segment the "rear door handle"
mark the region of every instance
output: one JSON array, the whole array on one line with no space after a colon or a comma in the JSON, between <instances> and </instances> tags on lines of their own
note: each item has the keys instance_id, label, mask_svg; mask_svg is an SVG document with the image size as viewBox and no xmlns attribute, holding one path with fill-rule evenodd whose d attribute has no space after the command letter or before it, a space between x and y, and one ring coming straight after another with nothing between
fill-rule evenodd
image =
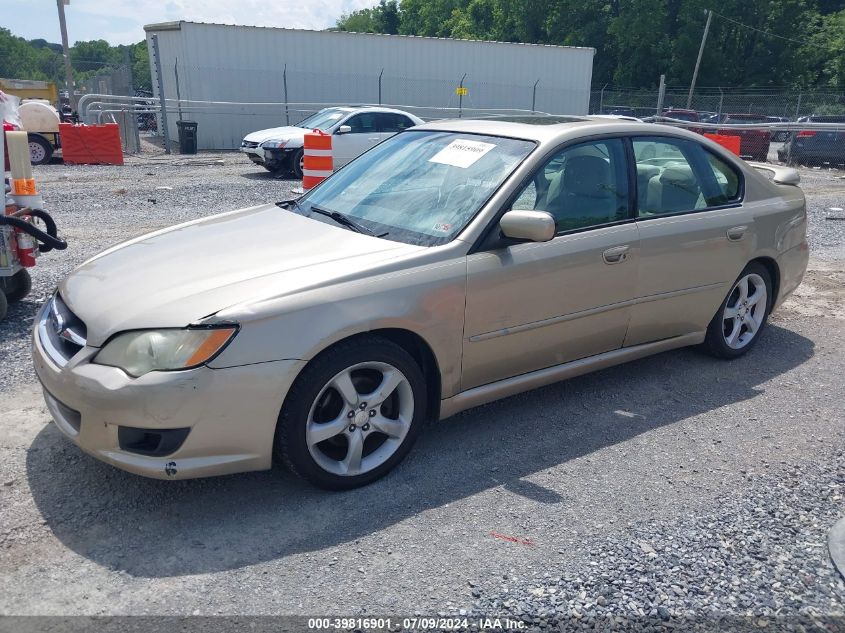
<instances>
[{"instance_id":1,"label":"rear door handle","mask_svg":"<svg viewBox=\"0 0 845 633\"><path fill-rule=\"evenodd\" d=\"M378 137L369 137L368 140L371 141L378 141L381 139Z\"/></svg>"},{"instance_id":2,"label":"rear door handle","mask_svg":"<svg viewBox=\"0 0 845 633\"><path fill-rule=\"evenodd\" d=\"M744 236L748 228L747 226L743 225L744 226L739 226L728 229L727 234L728 239L732 241L736 241L741 240Z\"/></svg>"},{"instance_id":3,"label":"rear door handle","mask_svg":"<svg viewBox=\"0 0 845 633\"><path fill-rule=\"evenodd\" d=\"M622 262L626 260L628 252L630 251L630 247L627 245L623 245L607 249L603 253L603 260L608 264L614 264Z\"/></svg>"}]
</instances>

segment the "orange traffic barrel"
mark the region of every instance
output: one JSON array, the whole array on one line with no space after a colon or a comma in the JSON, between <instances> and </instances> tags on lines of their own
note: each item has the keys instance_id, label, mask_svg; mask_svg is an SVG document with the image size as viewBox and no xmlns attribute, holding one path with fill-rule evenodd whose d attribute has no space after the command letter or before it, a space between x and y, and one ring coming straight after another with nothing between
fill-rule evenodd
<instances>
[{"instance_id":1,"label":"orange traffic barrel","mask_svg":"<svg viewBox=\"0 0 845 633\"><path fill-rule=\"evenodd\" d=\"M303 190L311 189L333 173L332 144L332 136L318 129L304 135L303 182Z\"/></svg>"}]
</instances>

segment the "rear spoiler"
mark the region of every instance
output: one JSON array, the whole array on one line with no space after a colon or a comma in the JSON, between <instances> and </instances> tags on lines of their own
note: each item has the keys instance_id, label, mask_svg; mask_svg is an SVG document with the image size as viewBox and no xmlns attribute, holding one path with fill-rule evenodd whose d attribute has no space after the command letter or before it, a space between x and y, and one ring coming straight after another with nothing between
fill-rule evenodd
<instances>
[{"instance_id":1,"label":"rear spoiler","mask_svg":"<svg viewBox=\"0 0 845 633\"><path fill-rule=\"evenodd\" d=\"M774 165L766 163L750 162L748 164L759 171L767 172L767 175L771 174L771 180L777 184L792 185L798 185L800 182L800 173L795 169L790 167Z\"/></svg>"}]
</instances>

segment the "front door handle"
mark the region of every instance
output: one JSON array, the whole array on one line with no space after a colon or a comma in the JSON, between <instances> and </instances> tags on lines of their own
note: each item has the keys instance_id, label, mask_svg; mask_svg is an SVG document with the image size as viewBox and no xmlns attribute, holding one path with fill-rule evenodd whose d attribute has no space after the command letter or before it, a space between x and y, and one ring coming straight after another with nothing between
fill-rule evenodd
<instances>
[{"instance_id":1,"label":"front door handle","mask_svg":"<svg viewBox=\"0 0 845 633\"><path fill-rule=\"evenodd\" d=\"M603 260L608 264L614 264L622 262L626 260L628 252L630 251L630 247L627 245L623 245L607 249L603 253Z\"/></svg>"},{"instance_id":2,"label":"front door handle","mask_svg":"<svg viewBox=\"0 0 845 633\"><path fill-rule=\"evenodd\" d=\"M748 228L747 226L743 225L742 226L738 226L728 229L727 234L728 239L732 241L737 241L742 239Z\"/></svg>"},{"instance_id":3,"label":"front door handle","mask_svg":"<svg viewBox=\"0 0 845 633\"><path fill-rule=\"evenodd\" d=\"M378 137L369 137L368 140L371 141L377 141L381 139Z\"/></svg>"}]
</instances>

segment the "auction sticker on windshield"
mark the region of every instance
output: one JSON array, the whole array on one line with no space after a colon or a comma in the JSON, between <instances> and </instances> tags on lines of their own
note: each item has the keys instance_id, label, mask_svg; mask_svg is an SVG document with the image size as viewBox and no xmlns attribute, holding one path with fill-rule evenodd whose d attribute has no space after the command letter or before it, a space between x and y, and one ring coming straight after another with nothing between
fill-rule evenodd
<instances>
[{"instance_id":1,"label":"auction sticker on windshield","mask_svg":"<svg viewBox=\"0 0 845 633\"><path fill-rule=\"evenodd\" d=\"M489 143L464 139L456 139L428 160L431 162L438 163L463 168L468 168L497 145Z\"/></svg>"}]
</instances>

